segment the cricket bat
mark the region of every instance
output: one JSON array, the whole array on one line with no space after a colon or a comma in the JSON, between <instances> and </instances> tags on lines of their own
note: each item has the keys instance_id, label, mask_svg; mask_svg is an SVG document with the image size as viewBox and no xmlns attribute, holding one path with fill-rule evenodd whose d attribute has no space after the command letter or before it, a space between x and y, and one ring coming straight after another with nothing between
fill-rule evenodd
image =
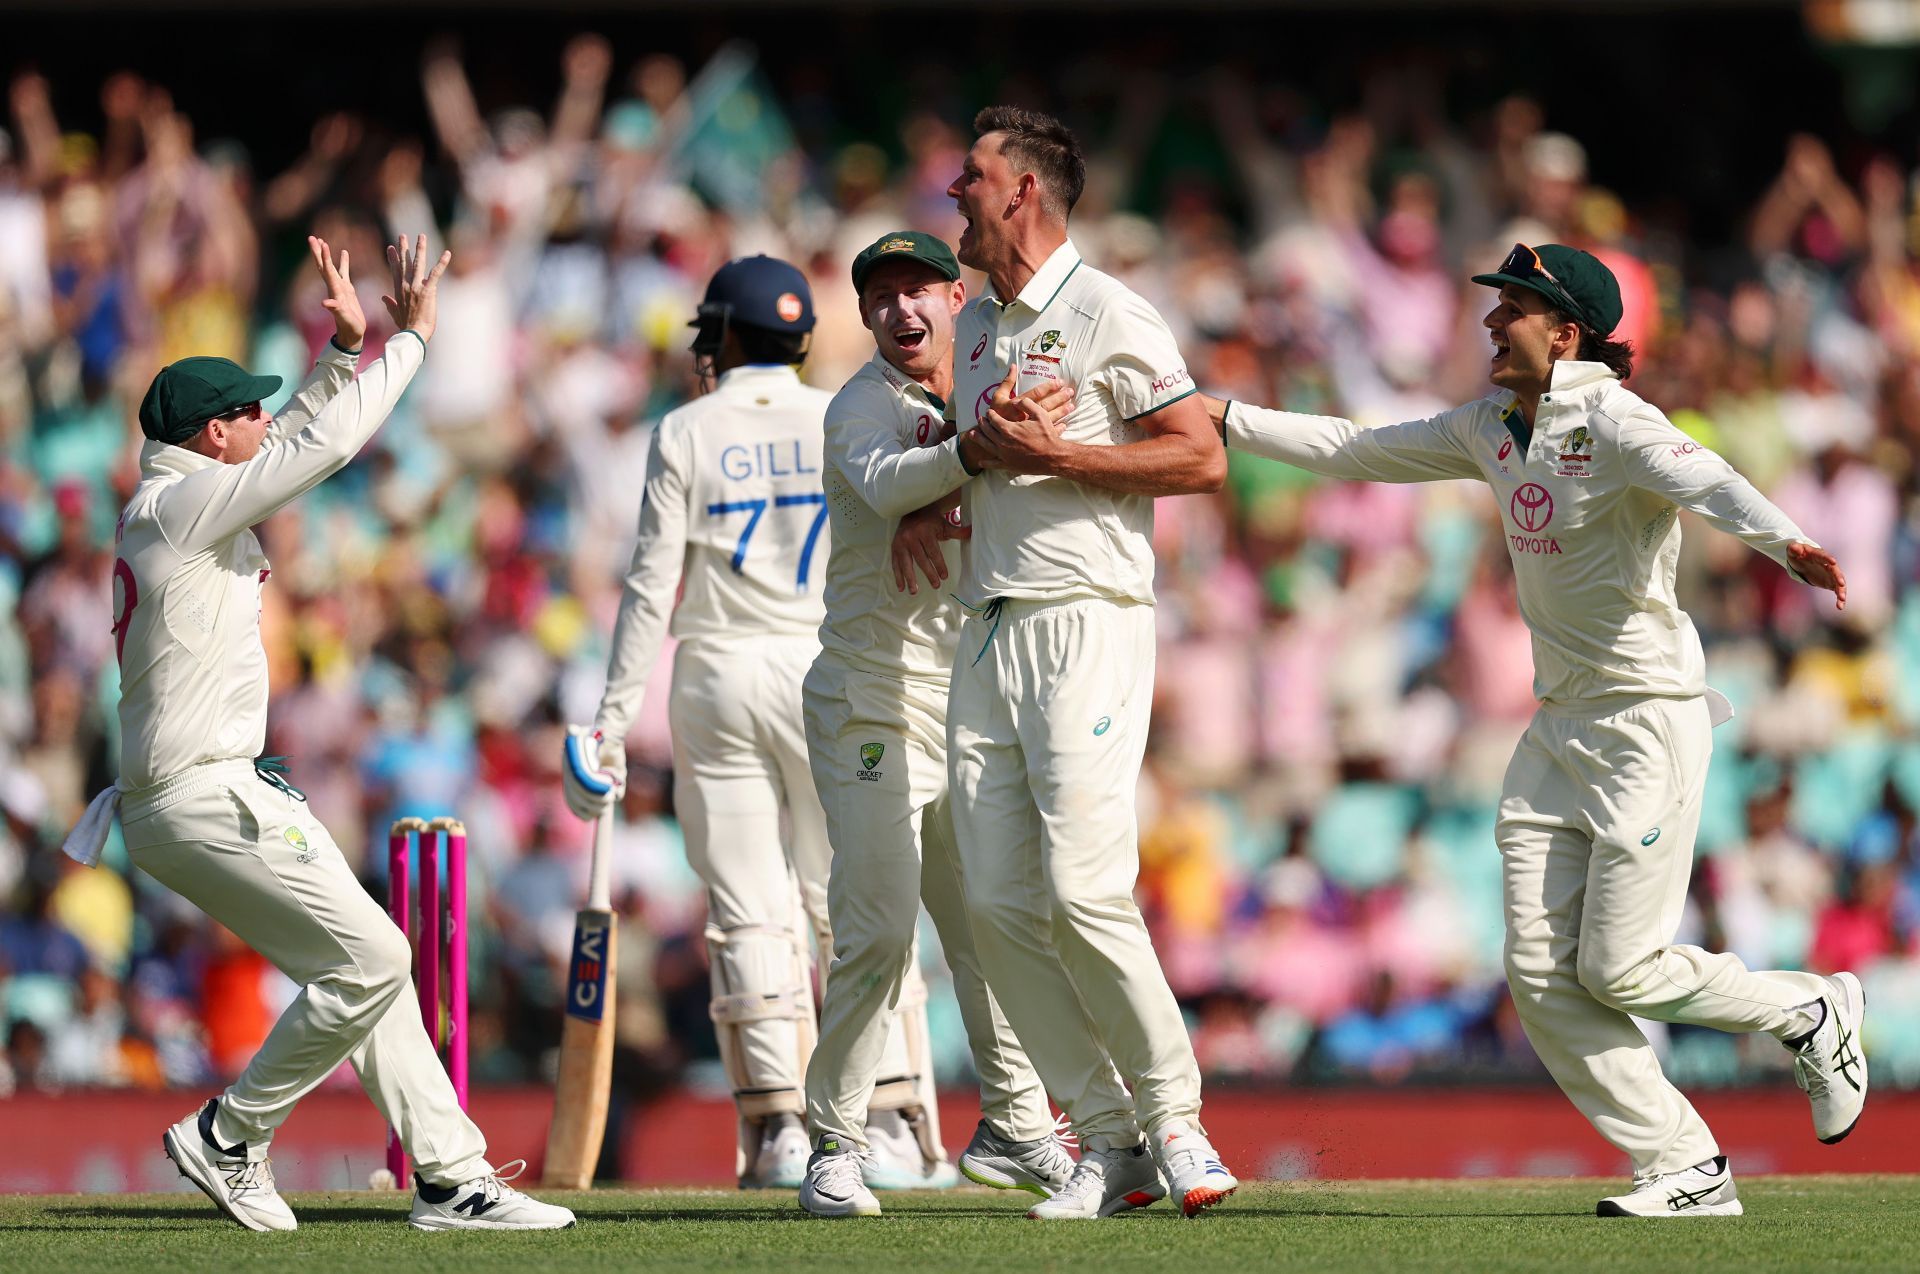
<instances>
[{"instance_id":1,"label":"cricket bat","mask_svg":"<svg viewBox=\"0 0 1920 1274\"><path fill-rule=\"evenodd\" d=\"M568 980L554 1110L546 1148L543 1185L557 1189L585 1189L591 1185L603 1142L609 1106L615 1019L614 1010L617 919L610 906L609 878L613 817L611 805L597 820L592 846L589 890L585 908L577 913Z\"/></svg>"}]
</instances>

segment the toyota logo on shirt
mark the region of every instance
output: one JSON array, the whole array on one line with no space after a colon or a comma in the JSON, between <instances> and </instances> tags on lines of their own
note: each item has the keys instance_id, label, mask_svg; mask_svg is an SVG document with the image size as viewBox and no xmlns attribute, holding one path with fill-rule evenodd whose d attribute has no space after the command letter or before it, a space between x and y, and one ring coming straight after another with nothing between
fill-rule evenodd
<instances>
[{"instance_id":1,"label":"toyota logo on shirt","mask_svg":"<svg viewBox=\"0 0 1920 1274\"><path fill-rule=\"evenodd\" d=\"M1552 519L1554 506L1551 494L1540 484L1529 482L1517 489L1510 501L1510 513L1516 525L1526 532L1538 532L1545 528Z\"/></svg>"}]
</instances>

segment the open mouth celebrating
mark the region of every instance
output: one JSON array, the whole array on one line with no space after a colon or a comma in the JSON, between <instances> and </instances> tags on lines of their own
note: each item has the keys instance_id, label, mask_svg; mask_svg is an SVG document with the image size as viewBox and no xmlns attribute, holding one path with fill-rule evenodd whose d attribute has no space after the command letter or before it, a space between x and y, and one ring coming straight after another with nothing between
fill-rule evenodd
<instances>
[{"instance_id":1,"label":"open mouth celebrating","mask_svg":"<svg viewBox=\"0 0 1920 1274\"><path fill-rule=\"evenodd\" d=\"M913 353L925 348L928 341L928 334L925 329L909 328L895 330L890 333L891 339L903 351Z\"/></svg>"}]
</instances>

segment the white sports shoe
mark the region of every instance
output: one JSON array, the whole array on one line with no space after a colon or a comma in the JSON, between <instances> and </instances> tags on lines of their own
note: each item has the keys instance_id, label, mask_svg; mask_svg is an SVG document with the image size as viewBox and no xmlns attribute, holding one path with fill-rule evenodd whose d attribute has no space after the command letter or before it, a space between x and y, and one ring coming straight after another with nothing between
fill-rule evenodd
<instances>
[{"instance_id":1,"label":"white sports shoe","mask_svg":"<svg viewBox=\"0 0 1920 1274\"><path fill-rule=\"evenodd\" d=\"M1003 1137L984 1119L979 1122L972 1139L959 1158L959 1171L971 1181L997 1189L1021 1189L1047 1199L1063 1188L1074 1170L1075 1162L1066 1150L1067 1138L1063 1119L1052 1134L1035 1140L1015 1141Z\"/></svg>"},{"instance_id":2,"label":"white sports shoe","mask_svg":"<svg viewBox=\"0 0 1920 1274\"><path fill-rule=\"evenodd\" d=\"M408 1222L413 1228L430 1231L461 1230L538 1230L570 1228L577 1222L574 1214L567 1208L538 1201L505 1184L526 1168L522 1159L505 1166L513 1170L503 1175L497 1173L469 1180L456 1187L435 1187L415 1176L416 1191Z\"/></svg>"},{"instance_id":3,"label":"white sports shoe","mask_svg":"<svg viewBox=\"0 0 1920 1274\"><path fill-rule=\"evenodd\" d=\"M796 1190L805 1179L811 1150L804 1125L796 1114L770 1115L761 1126L761 1142L759 1151L748 1173L739 1179L738 1188L743 1189Z\"/></svg>"},{"instance_id":4,"label":"white sports shoe","mask_svg":"<svg viewBox=\"0 0 1920 1274\"><path fill-rule=\"evenodd\" d=\"M1034 1205L1027 1214L1031 1219L1103 1219L1122 1211L1146 1207L1167 1195L1154 1159L1144 1141L1131 1146L1114 1146L1109 1138L1097 1135L1083 1139L1082 1153L1067 1181L1048 1198Z\"/></svg>"},{"instance_id":5,"label":"white sports shoe","mask_svg":"<svg viewBox=\"0 0 1920 1274\"><path fill-rule=\"evenodd\" d=\"M925 1116L917 1111L884 1110L871 1112L867 1124L868 1152L862 1159L861 1168L864 1181L871 1190L945 1189L958 1184L958 1171L942 1159L929 1165L914 1125Z\"/></svg>"},{"instance_id":6,"label":"white sports shoe","mask_svg":"<svg viewBox=\"0 0 1920 1274\"><path fill-rule=\"evenodd\" d=\"M249 1160L242 1147L236 1156L214 1142L211 1131L217 1099L211 1099L163 1134L163 1150L184 1176L212 1199L223 1213L244 1227L256 1231L291 1231L297 1228L295 1215L276 1189L269 1159Z\"/></svg>"},{"instance_id":7,"label":"white sports shoe","mask_svg":"<svg viewBox=\"0 0 1920 1274\"><path fill-rule=\"evenodd\" d=\"M1832 993L1822 998L1825 1009L1822 1021L1796 1052L1794 1066L1796 1083L1809 1095L1816 1135L1823 1144L1834 1144L1846 1138L1860 1119L1868 1092L1868 1068L1859 1042L1864 1012L1864 993L1858 978L1851 973L1843 972L1827 978Z\"/></svg>"},{"instance_id":8,"label":"white sports shoe","mask_svg":"<svg viewBox=\"0 0 1920 1274\"><path fill-rule=\"evenodd\" d=\"M1239 1182L1226 1168L1218 1153L1205 1135L1181 1121L1168 1121L1149 1138L1172 1196L1180 1204L1184 1216L1191 1218L1222 1202L1237 1190Z\"/></svg>"},{"instance_id":9,"label":"white sports shoe","mask_svg":"<svg viewBox=\"0 0 1920 1274\"><path fill-rule=\"evenodd\" d=\"M821 1136L819 1148L810 1156L799 1192L800 1206L811 1215L825 1217L876 1217L882 1214L879 1202L863 1179L864 1155L855 1146L843 1144L840 1138L830 1134Z\"/></svg>"},{"instance_id":10,"label":"white sports shoe","mask_svg":"<svg viewBox=\"0 0 1920 1274\"><path fill-rule=\"evenodd\" d=\"M1602 1217L1645 1217L1664 1218L1710 1216L1740 1216L1743 1212L1725 1155L1673 1173L1636 1176L1634 1189L1630 1193L1600 1200L1595 1213Z\"/></svg>"}]
</instances>

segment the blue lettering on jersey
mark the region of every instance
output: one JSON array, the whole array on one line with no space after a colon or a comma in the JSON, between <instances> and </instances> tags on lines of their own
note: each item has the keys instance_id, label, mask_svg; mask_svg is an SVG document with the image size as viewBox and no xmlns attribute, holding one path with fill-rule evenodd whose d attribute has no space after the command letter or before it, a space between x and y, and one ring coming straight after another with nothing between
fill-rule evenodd
<instances>
[{"instance_id":1,"label":"blue lettering on jersey","mask_svg":"<svg viewBox=\"0 0 1920 1274\"><path fill-rule=\"evenodd\" d=\"M782 477L820 473L819 467L809 464L801 440L790 439L746 445L732 445L723 449L718 459L724 479L735 481L764 477Z\"/></svg>"}]
</instances>

